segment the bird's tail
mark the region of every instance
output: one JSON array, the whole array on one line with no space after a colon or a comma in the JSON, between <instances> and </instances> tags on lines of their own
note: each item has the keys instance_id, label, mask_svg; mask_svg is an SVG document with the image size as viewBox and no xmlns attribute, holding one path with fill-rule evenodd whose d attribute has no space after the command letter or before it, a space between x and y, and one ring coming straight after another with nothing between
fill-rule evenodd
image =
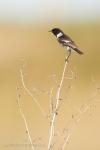
<instances>
[{"instance_id":1,"label":"bird's tail","mask_svg":"<svg viewBox=\"0 0 100 150\"><path fill-rule=\"evenodd\" d=\"M83 54L85 54L77 48L73 49L78 53L82 55Z\"/></svg>"}]
</instances>

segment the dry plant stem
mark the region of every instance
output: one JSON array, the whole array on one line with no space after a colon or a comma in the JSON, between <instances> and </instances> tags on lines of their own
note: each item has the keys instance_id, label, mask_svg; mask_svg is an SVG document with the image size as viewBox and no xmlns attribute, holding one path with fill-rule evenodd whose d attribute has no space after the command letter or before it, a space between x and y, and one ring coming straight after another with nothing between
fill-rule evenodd
<instances>
[{"instance_id":1,"label":"dry plant stem","mask_svg":"<svg viewBox=\"0 0 100 150\"><path fill-rule=\"evenodd\" d=\"M66 145L69 141L69 139L71 135L71 133L69 133L65 140L65 141L62 146L61 150L64 150Z\"/></svg>"},{"instance_id":2,"label":"dry plant stem","mask_svg":"<svg viewBox=\"0 0 100 150\"><path fill-rule=\"evenodd\" d=\"M32 143L32 139L31 139L30 131L29 131L28 125L25 116L22 110L22 109L20 104L20 94L19 93L17 93L17 104L18 104L19 111L21 116L24 122L28 137L28 138L30 142L32 150L35 150L33 143ZM18 90L18 89L17 89ZM18 92L18 91L17 92Z\"/></svg>"},{"instance_id":3,"label":"dry plant stem","mask_svg":"<svg viewBox=\"0 0 100 150\"><path fill-rule=\"evenodd\" d=\"M75 107L76 111L77 110L79 114L77 121L75 118L71 128L72 129L73 129L75 124L76 126L80 121L82 117L90 108L93 104L91 104L91 101L93 101L96 97L98 93L98 88L95 93L94 91L94 93L90 98L89 96L88 100L90 103L88 104L89 103L84 103L83 107L84 106L85 106L82 111L81 108L79 108ZM62 146L61 150L64 150L66 146L69 141L70 136L71 138L72 132L71 130L70 132L64 141L63 145Z\"/></svg>"},{"instance_id":4,"label":"dry plant stem","mask_svg":"<svg viewBox=\"0 0 100 150\"><path fill-rule=\"evenodd\" d=\"M45 112L37 100L32 94L26 86L24 80L24 78L23 73L21 68L20 71L20 72L22 84L24 88L28 95L32 97L33 100L36 104L44 117L46 117L46 113Z\"/></svg>"},{"instance_id":5,"label":"dry plant stem","mask_svg":"<svg viewBox=\"0 0 100 150\"><path fill-rule=\"evenodd\" d=\"M50 91L50 96L49 94L50 98L50 116L52 116L53 112L53 106L54 108L53 103L52 95L53 93L53 87Z\"/></svg>"},{"instance_id":6,"label":"dry plant stem","mask_svg":"<svg viewBox=\"0 0 100 150\"><path fill-rule=\"evenodd\" d=\"M55 111L52 116L50 128L49 135L48 149L49 150L51 149L51 146L52 140L54 136L54 125L57 113L58 113L59 104L60 96L61 91L64 79L65 73L69 60L70 54L71 56L71 51L69 51L69 55L66 57L64 67L61 78L59 86L57 91L56 98L56 106Z\"/></svg>"}]
</instances>

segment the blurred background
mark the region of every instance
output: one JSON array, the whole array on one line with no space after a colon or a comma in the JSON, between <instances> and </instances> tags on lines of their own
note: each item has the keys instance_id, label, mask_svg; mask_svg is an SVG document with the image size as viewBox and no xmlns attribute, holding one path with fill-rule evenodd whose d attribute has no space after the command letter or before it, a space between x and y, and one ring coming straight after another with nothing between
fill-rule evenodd
<instances>
[{"instance_id":1,"label":"blurred background","mask_svg":"<svg viewBox=\"0 0 100 150\"><path fill-rule=\"evenodd\" d=\"M80 56L74 52L72 54L64 82L61 95L61 106L59 109L59 114L57 117L57 123L56 134L53 149L61 148L65 132L68 129L72 129L72 133L68 143L65 149L76 150L100 150L100 144L99 140L100 136L99 132L100 124L100 101L99 103L100 95L99 91L100 79L100 37L100 1L98 0L58 0L1 0L0 3L0 92L0 149L5 150L12 149L31 150L24 123L19 112L17 104L17 94L16 87L19 87L21 96L21 100L20 102L28 124L33 142L36 146L37 149L46 149L49 135L49 119L43 117L37 106L26 92L23 87L20 74L20 68L22 68L25 85L37 99L45 111L47 116L49 113L50 98L49 94L52 88L53 89L52 96L54 102L57 89L60 79L66 55L68 54L57 42L54 36L47 31L55 27L59 27L73 39L84 53L84 55ZM75 74L76 79L66 79L72 77L72 73ZM82 111L80 114L80 107Z\"/></svg>"}]
</instances>

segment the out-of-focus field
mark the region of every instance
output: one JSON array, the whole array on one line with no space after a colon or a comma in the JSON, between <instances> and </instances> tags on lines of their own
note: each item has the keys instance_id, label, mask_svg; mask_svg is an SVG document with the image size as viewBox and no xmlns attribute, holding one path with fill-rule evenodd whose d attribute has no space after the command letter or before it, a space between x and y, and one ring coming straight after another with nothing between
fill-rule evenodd
<instances>
[{"instance_id":1,"label":"out-of-focus field","mask_svg":"<svg viewBox=\"0 0 100 150\"><path fill-rule=\"evenodd\" d=\"M58 84L60 79L60 78L67 53L57 42L52 34L48 32L54 26L49 24L45 26L36 26L4 25L0 25L0 149L4 150L7 149L19 149L24 150L32 148L26 145L29 143L22 118L21 118L17 104L16 87L19 86L21 93L21 104L27 119L33 141L38 147L38 149L44 149L43 144L40 148L41 143L47 144L49 131L49 121L43 117L36 105L23 89L22 82L21 84L20 70L21 66L23 69L24 79L25 83L29 89L35 96L43 107L47 115L49 112L49 99L48 92L54 86L53 97L55 96L56 88L56 80ZM84 53L84 55L80 56L74 52L71 57L68 69L68 72L66 72L66 77L71 77L71 71L76 74L76 80L69 80L66 78L64 82L61 97L62 99L61 112L57 125L60 130L57 134L62 138L62 130L66 127L69 122L75 123L73 119L77 120L77 113L78 113L80 120L78 123L74 124L74 129L68 144L67 143L66 149L75 150L100 150L100 141L99 143L100 136L99 132L100 124L100 93L99 95L100 80L100 23L90 24L68 25L63 25L57 26L64 30L67 33L75 40L77 44ZM78 109L82 104L82 107L85 103L86 107L89 103L89 108L86 112L79 115ZM71 88L68 92L68 86L71 86ZM57 139L56 143L57 142L61 139ZM41 141L39 137L42 137ZM75 116L76 118L70 117ZM95 92L98 90L98 93Z\"/></svg>"}]
</instances>

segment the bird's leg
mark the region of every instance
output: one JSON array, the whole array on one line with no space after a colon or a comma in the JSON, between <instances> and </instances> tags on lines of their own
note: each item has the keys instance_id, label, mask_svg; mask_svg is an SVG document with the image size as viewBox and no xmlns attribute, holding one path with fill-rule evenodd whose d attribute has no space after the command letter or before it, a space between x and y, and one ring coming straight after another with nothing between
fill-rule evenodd
<instances>
[{"instance_id":1,"label":"bird's leg","mask_svg":"<svg viewBox=\"0 0 100 150\"><path fill-rule=\"evenodd\" d=\"M69 59L69 58L71 54L71 49L69 49L68 52L69 53L67 57L65 59L65 63L67 61L68 63Z\"/></svg>"}]
</instances>

